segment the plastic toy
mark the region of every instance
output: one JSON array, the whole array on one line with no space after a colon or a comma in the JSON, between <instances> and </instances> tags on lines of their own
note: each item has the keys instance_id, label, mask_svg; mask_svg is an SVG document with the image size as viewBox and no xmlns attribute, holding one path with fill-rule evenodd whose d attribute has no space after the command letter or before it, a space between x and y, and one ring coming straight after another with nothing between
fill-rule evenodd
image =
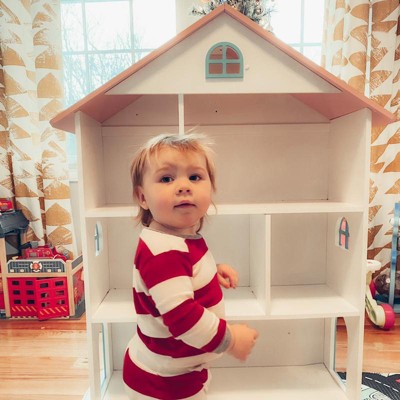
<instances>
[{"instance_id":1,"label":"plastic toy","mask_svg":"<svg viewBox=\"0 0 400 400\"><path fill-rule=\"evenodd\" d=\"M380 271L378 275L374 278L374 282L377 293L374 299L380 300L381 297L383 301L388 298L390 292L392 279L391 278L391 268L386 268ZM395 306L400 300L400 273L398 270L396 273L395 283L394 298Z\"/></svg>"},{"instance_id":2,"label":"plastic toy","mask_svg":"<svg viewBox=\"0 0 400 400\"><path fill-rule=\"evenodd\" d=\"M14 210L11 200L1 198L0 203L1 212L0 217L0 317L36 318L40 320L53 318L80 317L85 310L83 272L82 256L72 259L71 254L60 247L47 245L39 247L38 242L26 242L25 233L29 223L20 210ZM17 236L16 242L17 254L10 254L6 252L5 240L10 236Z\"/></svg>"},{"instance_id":3,"label":"plastic toy","mask_svg":"<svg viewBox=\"0 0 400 400\"><path fill-rule=\"evenodd\" d=\"M6 317L32 317L40 320L64 317L80 317L85 310L82 255L72 260L64 260L60 258L15 258L8 261L7 270L3 275L6 279L9 299L9 306L6 310Z\"/></svg>"},{"instance_id":4,"label":"plastic toy","mask_svg":"<svg viewBox=\"0 0 400 400\"><path fill-rule=\"evenodd\" d=\"M29 222L20 210L14 211L13 203L10 199L0 198L0 206L1 210L0 215L0 318L6 317L8 306L8 290L4 275L4 269L6 268L8 256L6 248L6 238L8 242L12 237L16 237L16 246L19 247L20 243L24 240L26 230L29 224Z\"/></svg>"},{"instance_id":5,"label":"plastic toy","mask_svg":"<svg viewBox=\"0 0 400 400\"><path fill-rule=\"evenodd\" d=\"M373 324L385 330L389 330L393 328L395 323L395 314L392 307L389 304L385 303L380 304L375 300L376 290L374 282L372 278L373 273L381 268L381 262L374 260L367 260L366 296L365 300L366 306L366 311L369 318Z\"/></svg>"},{"instance_id":6,"label":"plastic toy","mask_svg":"<svg viewBox=\"0 0 400 400\"><path fill-rule=\"evenodd\" d=\"M395 203L394 212L394 216L390 222L393 226L392 240L391 253L390 270L381 272L381 277L378 276L375 280L375 287L382 289L376 295L375 297L379 304L383 304L387 303L392 307L395 313L400 313L400 283L399 285L400 274L397 270L397 262L398 254L400 250L399 235L400 211L400 203Z\"/></svg>"},{"instance_id":7,"label":"plastic toy","mask_svg":"<svg viewBox=\"0 0 400 400\"><path fill-rule=\"evenodd\" d=\"M69 253L67 250L55 247L49 245L39 246L37 242L28 242L20 247L21 251L21 258L27 259L32 258L42 258L61 259L66 262L69 257Z\"/></svg>"},{"instance_id":8,"label":"plastic toy","mask_svg":"<svg viewBox=\"0 0 400 400\"><path fill-rule=\"evenodd\" d=\"M14 207L12 199L8 198L0 198L0 211L1 213L11 211L15 210L14 209Z\"/></svg>"}]
</instances>

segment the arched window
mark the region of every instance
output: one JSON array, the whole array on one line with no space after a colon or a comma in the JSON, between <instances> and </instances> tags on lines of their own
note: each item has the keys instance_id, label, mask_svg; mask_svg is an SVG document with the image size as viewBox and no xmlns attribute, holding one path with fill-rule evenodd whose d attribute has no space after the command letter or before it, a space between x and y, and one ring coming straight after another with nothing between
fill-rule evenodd
<instances>
[{"instance_id":1,"label":"arched window","mask_svg":"<svg viewBox=\"0 0 400 400\"><path fill-rule=\"evenodd\" d=\"M206 78L243 78L243 57L239 48L233 44L228 42L220 42L211 47L206 56Z\"/></svg>"},{"instance_id":2,"label":"arched window","mask_svg":"<svg viewBox=\"0 0 400 400\"><path fill-rule=\"evenodd\" d=\"M103 235L102 226L100 222L96 222L95 227L94 239L95 247L95 255L98 256L100 255L103 249Z\"/></svg>"},{"instance_id":3,"label":"arched window","mask_svg":"<svg viewBox=\"0 0 400 400\"><path fill-rule=\"evenodd\" d=\"M339 226L338 235L339 233L338 241L338 245L343 248L348 250L349 248L349 239L350 235L348 222L345 217L344 217L340 219Z\"/></svg>"}]
</instances>

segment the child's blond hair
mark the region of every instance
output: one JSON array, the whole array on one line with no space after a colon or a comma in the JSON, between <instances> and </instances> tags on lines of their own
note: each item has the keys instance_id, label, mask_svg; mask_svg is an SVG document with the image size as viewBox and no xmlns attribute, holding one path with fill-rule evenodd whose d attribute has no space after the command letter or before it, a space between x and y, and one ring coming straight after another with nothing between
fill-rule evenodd
<instances>
[{"instance_id":1,"label":"child's blond hair","mask_svg":"<svg viewBox=\"0 0 400 400\"><path fill-rule=\"evenodd\" d=\"M151 139L140 148L133 159L130 170L133 190L133 196L134 200L139 206L139 210L137 218L144 226L149 226L153 218L150 210L140 207L139 190L143 183L143 178L146 165L152 156L157 157L158 152L162 149L167 147L175 149L182 152L197 152L205 156L207 170L214 193L216 189L215 182L215 165L213 159L213 154L210 143L204 135L193 133L183 135L173 134L163 134L156 136ZM202 218L199 231L203 222Z\"/></svg>"}]
</instances>

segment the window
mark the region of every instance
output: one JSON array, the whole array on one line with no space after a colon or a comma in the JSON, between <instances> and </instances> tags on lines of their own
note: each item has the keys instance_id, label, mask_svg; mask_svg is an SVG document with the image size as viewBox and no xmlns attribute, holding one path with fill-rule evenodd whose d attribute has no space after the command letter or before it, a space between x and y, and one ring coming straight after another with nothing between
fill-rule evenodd
<instances>
[{"instance_id":1,"label":"window","mask_svg":"<svg viewBox=\"0 0 400 400\"><path fill-rule=\"evenodd\" d=\"M61 0L62 43L64 75L65 107L70 106L158 47L176 34L175 0ZM75 135L68 135L68 149L71 179L76 178L76 165L77 161Z\"/></svg>"},{"instance_id":2,"label":"window","mask_svg":"<svg viewBox=\"0 0 400 400\"><path fill-rule=\"evenodd\" d=\"M241 52L238 47L231 43L222 42L214 45L208 52L206 58L206 78L243 78L243 57Z\"/></svg>"},{"instance_id":3,"label":"window","mask_svg":"<svg viewBox=\"0 0 400 400\"><path fill-rule=\"evenodd\" d=\"M104 0L61 0L61 17L62 21L64 74L66 101L67 106L71 105L131 65L175 35L175 0L169 0ZM153 29L162 25L163 29Z\"/></svg>"},{"instance_id":4,"label":"window","mask_svg":"<svg viewBox=\"0 0 400 400\"><path fill-rule=\"evenodd\" d=\"M321 64L321 47L323 35L323 31L325 4L325 0L275 0L276 10L271 15L271 24L275 35L280 39L294 48L319 65Z\"/></svg>"}]
</instances>

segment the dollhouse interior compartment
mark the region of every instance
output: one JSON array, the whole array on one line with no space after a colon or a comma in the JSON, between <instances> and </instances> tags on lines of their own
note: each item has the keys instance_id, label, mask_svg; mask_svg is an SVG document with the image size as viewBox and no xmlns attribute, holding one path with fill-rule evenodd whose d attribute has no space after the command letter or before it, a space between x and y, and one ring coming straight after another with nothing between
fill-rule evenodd
<instances>
[{"instance_id":1,"label":"dollhouse interior compartment","mask_svg":"<svg viewBox=\"0 0 400 400\"><path fill-rule=\"evenodd\" d=\"M302 103L290 94L230 94L220 95L212 94L182 95L182 102L177 95L144 95L102 125L90 120L93 136L86 133L82 139L101 151L104 159L91 159L90 155L85 153L84 164L96 164L97 169L93 174L103 177L97 184L104 180L104 185L97 194L93 193L87 201L91 198L93 208L114 205L132 205L132 200L129 173L129 167L133 154L146 139L159 133L197 132L206 134L215 144L217 171L217 192L215 198L217 204L260 204L270 202L339 201L360 204L363 200L357 193L363 166L365 162L365 138L359 132L368 128L368 113L364 110L330 121ZM350 157L345 155L348 146L355 150ZM282 109L293 111L288 113Z\"/></svg>"},{"instance_id":2,"label":"dollhouse interior compartment","mask_svg":"<svg viewBox=\"0 0 400 400\"><path fill-rule=\"evenodd\" d=\"M360 278L360 266L355 261L362 248L362 240L359 228L361 221L360 213L348 213L347 218L351 228L350 249L345 249L339 246L337 225L342 215L337 213L306 213L308 214L244 215L214 215L207 218L202 232L217 262L229 263L237 269L240 279L238 289L225 291L227 314L228 318L238 320L242 319L289 318L307 318L311 316L357 316L364 305L358 294L363 282ZM102 219L102 233L106 238L103 250L97 255L93 273L98 292L103 294L97 299L92 299L93 311L97 311L99 320L105 320L110 322L124 321L127 314L131 316L129 320L135 320L132 302L132 270L135 248L140 229L132 218ZM88 219L93 225L93 232L96 231L96 219ZM92 249L93 255L97 252L94 240ZM121 302L116 308L115 301Z\"/></svg>"}]
</instances>

